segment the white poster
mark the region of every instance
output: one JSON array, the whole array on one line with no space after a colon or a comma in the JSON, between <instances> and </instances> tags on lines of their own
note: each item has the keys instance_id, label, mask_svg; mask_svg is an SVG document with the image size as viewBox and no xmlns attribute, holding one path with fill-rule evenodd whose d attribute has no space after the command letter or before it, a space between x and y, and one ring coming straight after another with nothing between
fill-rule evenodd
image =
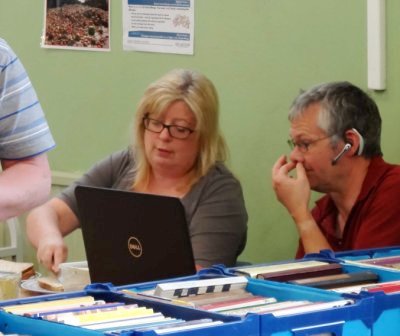
<instances>
[{"instance_id":1,"label":"white poster","mask_svg":"<svg viewBox=\"0 0 400 336\"><path fill-rule=\"evenodd\" d=\"M194 25L194 0L123 0L123 50L129 50L167 53L186 54L193 55Z\"/></svg>"}]
</instances>

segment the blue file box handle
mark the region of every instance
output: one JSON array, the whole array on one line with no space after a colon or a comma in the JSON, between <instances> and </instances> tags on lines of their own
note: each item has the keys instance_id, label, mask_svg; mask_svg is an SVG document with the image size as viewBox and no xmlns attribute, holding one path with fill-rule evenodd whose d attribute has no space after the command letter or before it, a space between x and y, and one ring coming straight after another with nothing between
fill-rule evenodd
<instances>
[{"instance_id":1,"label":"blue file box handle","mask_svg":"<svg viewBox=\"0 0 400 336\"><path fill-rule=\"evenodd\" d=\"M330 335L341 336L343 332L343 329L344 321L339 321L337 322L324 324L312 326L301 328L292 329L292 332L294 336L315 336Z\"/></svg>"}]
</instances>

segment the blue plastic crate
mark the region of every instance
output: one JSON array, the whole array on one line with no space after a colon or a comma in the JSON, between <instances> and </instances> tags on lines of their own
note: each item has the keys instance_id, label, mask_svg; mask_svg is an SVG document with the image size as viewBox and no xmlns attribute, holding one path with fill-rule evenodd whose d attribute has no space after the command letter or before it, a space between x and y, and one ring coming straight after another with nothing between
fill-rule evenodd
<instances>
[{"instance_id":1,"label":"blue plastic crate","mask_svg":"<svg viewBox=\"0 0 400 336\"><path fill-rule=\"evenodd\" d=\"M393 256L400 256L400 246L394 247L380 248L369 250L357 250L345 252L335 253L329 250L324 250L319 253L309 254L302 259L296 260L288 260L284 262L264 263L264 264L245 266L250 268L257 266L279 264L290 262L302 262L308 260L315 260L341 264L344 271L348 273L364 270L371 270L378 274L380 279L379 282L384 282L400 280L400 272L394 269L384 268L367 265L361 265L351 264L351 262L363 259L384 257ZM373 312L372 319L373 323L371 329L372 335L383 336L396 336L400 335L400 293L386 294L382 292L375 293L363 294L358 299L364 299L366 295L373 298ZM217 268L227 275L234 275L236 267L230 268L226 268L222 265L218 265ZM256 280L260 282L265 280ZM340 328L340 325L336 327Z\"/></svg>"},{"instance_id":2,"label":"blue plastic crate","mask_svg":"<svg viewBox=\"0 0 400 336\"><path fill-rule=\"evenodd\" d=\"M98 299L103 299L107 301L120 301L130 303L135 302L162 312L166 315L182 318L188 320L204 317L209 317L225 322L221 325L172 333L168 335L193 336L207 335L254 336L258 335L267 336L313 335L324 333L340 336L354 335L367 336L371 335L371 328L373 320L372 297L358 298L354 304L347 306L326 309L314 312L304 313L300 312L285 316L276 316L272 314L259 315L250 313L243 317L229 316L187 307L155 302L149 299L135 299L121 291L125 288L138 291L150 289L159 282L151 282L126 286L114 287L107 284L89 285L84 291L49 295L1 302L0 306L22 303L27 303L86 295L91 295ZM0 330L9 333L28 333L34 336L61 335L103 335L103 333L47 321L0 312ZM313 288L261 280L249 279L247 290L258 295L276 297L278 301L295 300L323 301L328 302L342 299L343 295L336 293ZM198 275L165 280L160 282L167 282L220 277L227 276L219 269L201 270ZM133 332L125 333L124 336L156 336L157 332L151 331Z\"/></svg>"},{"instance_id":3,"label":"blue plastic crate","mask_svg":"<svg viewBox=\"0 0 400 336\"><path fill-rule=\"evenodd\" d=\"M372 329L372 335L377 336L396 336L400 335L400 293L396 293L386 294L381 292L370 293L374 298L374 312L373 319L374 321ZM362 269L371 270L379 275L379 282L384 282L400 280L400 272L388 269L379 269L375 267L350 265L345 263L342 265L343 269L349 273L359 271Z\"/></svg>"},{"instance_id":4,"label":"blue plastic crate","mask_svg":"<svg viewBox=\"0 0 400 336\"><path fill-rule=\"evenodd\" d=\"M384 268L366 264L364 266L351 264L351 262L357 262L358 260L385 257L400 256L400 246L394 246L392 247L369 249L355 250L335 253L325 249L318 254L308 255L304 258L325 258L325 260L333 260L341 263L344 268L349 272L360 270L360 268L372 270L378 274L381 282L400 280L400 273L397 269ZM371 294L374 298L374 323L372 329L372 335L377 336L396 336L400 335L400 293L396 293L386 294L381 292Z\"/></svg>"},{"instance_id":5,"label":"blue plastic crate","mask_svg":"<svg viewBox=\"0 0 400 336\"><path fill-rule=\"evenodd\" d=\"M337 336L357 335L371 335L372 319L373 312L372 307L373 299L369 296L365 298L357 297L356 302L352 305L305 313L300 312L286 316L275 316L272 314L257 314L249 313L243 318L244 324L248 323L247 319L259 317L260 335L267 336L314 335L321 333L330 333ZM330 302L347 298L355 299L354 295L343 295L333 292L307 287L269 281L252 279L249 278L246 289L253 294L269 297L275 297L278 301L297 300L307 300L315 302ZM146 291L155 287L158 282L139 284L128 286L122 288L137 292ZM156 336L154 332L137 334L145 336ZM223 271L219 265L217 272L211 275L212 277ZM210 275L206 273L200 274L199 278L204 277L210 278ZM229 333L223 333L220 335L232 335ZM194 280L191 276L189 280Z\"/></svg>"},{"instance_id":6,"label":"blue plastic crate","mask_svg":"<svg viewBox=\"0 0 400 336\"><path fill-rule=\"evenodd\" d=\"M331 308L313 312L300 313L289 316L281 317L277 317L271 314L260 315L261 323L261 330L260 335L265 336L317 335L323 334L339 336L356 335L372 335L371 331L373 320L373 299L368 296L366 297L359 297L353 305ZM306 298L312 301L331 301L347 298L354 298L354 295L342 295L329 291L313 288L263 280L253 279L249 279L249 289L256 294L267 293L281 299L297 299Z\"/></svg>"},{"instance_id":7,"label":"blue plastic crate","mask_svg":"<svg viewBox=\"0 0 400 336\"><path fill-rule=\"evenodd\" d=\"M17 300L2 301L0 306L4 307L10 305L38 302L89 295L107 302L114 302L137 303L141 306L152 308L156 311L160 312L167 316L190 320L205 318L222 321L223 324L185 331L169 333L168 335L183 335L187 336L214 335L238 335L259 336L259 320L257 316L250 316L244 321L239 317L223 315L182 306L177 306L170 304L166 304L146 299L141 299L133 298L118 292L115 288L108 284L94 284L86 287L84 291L75 292L60 294L55 294ZM52 322L39 319L11 314L4 311L0 311L0 331L7 333L15 333L28 334L34 336L74 335L91 336L95 336L104 335L104 332L94 331L83 328ZM145 335L157 335L154 331L142 332L129 332L123 333L124 336Z\"/></svg>"},{"instance_id":8,"label":"blue plastic crate","mask_svg":"<svg viewBox=\"0 0 400 336\"><path fill-rule=\"evenodd\" d=\"M364 249L348 251L334 253L335 258L342 260L353 260L368 259L384 257L400 256L400 246L392 246L390 247L379 248L371 249Z\"/></svg>"},{"instance_id":9,"label":"blue plastic crate","mask_svg":"<svg viewBox=\"0 0 400 336\"><path fill-rule=\"evenodd\" d=\"M357 261L357 260L377 258L383 257L400 256L400 246L392 246L388 247L369 249L365 249L353 250L338 252L334 252L330 250L322 250L318 253L307 254L304 258L306 259L311 258L326 258L329 260L335 260L339 262L342 261L352 260Z\"/></svg>"}]
</instances>

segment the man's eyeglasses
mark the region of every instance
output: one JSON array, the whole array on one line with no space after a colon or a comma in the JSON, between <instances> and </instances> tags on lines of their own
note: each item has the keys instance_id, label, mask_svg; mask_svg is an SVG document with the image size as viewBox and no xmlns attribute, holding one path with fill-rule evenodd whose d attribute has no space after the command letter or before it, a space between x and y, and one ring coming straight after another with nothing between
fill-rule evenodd
<instances>
[{"instance_id":1,"label":"man's eyeglasses","mask_svg":"<svg viewBox=\"0 0 400 336\"><path fill-rule=\"evenodd\" d=\"M288 139L287 142L291 150L292 150L296 147L298 148L300 152L304 153L308 152L310 146L322 140L332 137L331 135L325 137L319 138L315 140L309 141L300 141L296 142L292 139Z\"/></svg>"},{"instance_id":2,"label":"man's eyeglasses","mask_svg":"<svg viewBox=\"0 0 400 336\"><path fill-rule=\"evenodd\" d=\"M188 138L190 134L194 132L195 131L189 128L177 125L169 125L165 124L158 120L146 117L143 118L143 123L146 130L156 133L161 133L164 129L165 128L167 129L170 136L177 139L184 139Z\"/></svg>"}]
</instances>

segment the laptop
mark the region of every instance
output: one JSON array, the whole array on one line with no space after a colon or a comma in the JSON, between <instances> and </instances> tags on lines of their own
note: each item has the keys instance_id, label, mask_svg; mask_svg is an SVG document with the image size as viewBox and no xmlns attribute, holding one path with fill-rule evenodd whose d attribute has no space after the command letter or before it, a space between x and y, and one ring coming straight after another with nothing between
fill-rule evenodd
<instances>
[{"instance_id":1,"label":"laptop","mask_svg":"<svg viewBox=\"0 0 400 336\"><path fill-rule=\"evenodd\" d=\"M178 198L87 186L77 186L75 190L85 250L89 268L89 272L92 283L110 282L117 286L196 274L195 264L183 205Z\"/></svg>"}]
</instances>

